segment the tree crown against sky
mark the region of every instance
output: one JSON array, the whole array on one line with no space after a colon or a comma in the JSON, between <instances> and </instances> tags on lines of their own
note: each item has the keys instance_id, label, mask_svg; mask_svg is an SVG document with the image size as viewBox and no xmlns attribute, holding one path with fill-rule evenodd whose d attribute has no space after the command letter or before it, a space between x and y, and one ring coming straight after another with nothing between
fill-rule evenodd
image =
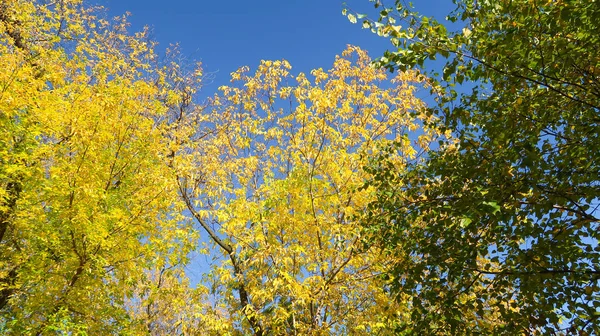
<instances>
[{"instance_id":1,"label":"tree crown against sky","mask_svg":"<svg viewBox=\"0 0 600 336\"><path fill-rule=\"evenodd\" d=\"M433 70L428 73L437 80L436 93L442 93L430 110L441 130L451 131L459 140L457 144L432 154L425 165L412 167L409 174L382 174L373 181L382 196L373 206L373 218L365 224L376 232L393 254L414 254L415 258L399 265L393 274L397 292L415 294L415 313L412 320L427 330L469 330L463 318L455 313L462 307L472 307L480 317L487 314L486 304L493 301L501 310L497 333L591 333L598 331L599 285L598 207L600 203L598 152L599 139L600 89L598 78L600 7L594 1L455 1L457 9L446 18L455 24L444 24L432 17L420 15L401 1L386 3L374 1L381 14L374 21L364 17L364 26L390 39L397 49L386 52L376 63L391 70L419 67ZM444 65L442 69L430 69L426 60L439 58ZM437 316L426 312L440 311L446 316L442 324ZM381 207L387 209L388 216L380 216ZM348 12L353 22L359 17L354 13ZM374 167L385 164L385 156Z\"/></svg>"}]
</instances>

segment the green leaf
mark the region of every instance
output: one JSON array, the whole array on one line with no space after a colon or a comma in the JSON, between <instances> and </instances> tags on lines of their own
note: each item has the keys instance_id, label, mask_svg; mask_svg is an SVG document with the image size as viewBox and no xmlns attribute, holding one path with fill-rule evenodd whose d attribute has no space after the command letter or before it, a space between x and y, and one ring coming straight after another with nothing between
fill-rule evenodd
<instances>
[{"instance_id":1,"label":"green leaf","mask_svg":"<svg viewBox=\"0 0 600 336\"><path fill-rule=\"evenodd\" d=\"M462 228L466 228L472 221L472 219L467 217L462 217L460 221L460 227Z\"/></svg>"},{"instance_id":2,"label":"green leaf","mask_svg":"<svg viewBox=\"0 0 600 336\"><path fill-rule=\"evenodd\" d=\"M484 201L486 202L482 202L482 204L486 205L492 208L492 214L494 214L500 211L501 207L494 201L490 202Z\"/></svg>"}]
</instances>

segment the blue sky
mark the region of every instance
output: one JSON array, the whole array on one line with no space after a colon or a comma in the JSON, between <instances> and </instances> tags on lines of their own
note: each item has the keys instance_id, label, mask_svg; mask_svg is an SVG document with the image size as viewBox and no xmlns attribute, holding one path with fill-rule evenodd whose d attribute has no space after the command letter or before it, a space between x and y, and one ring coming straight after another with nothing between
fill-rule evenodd
<instances>
[{"instance_id":1,"label":"blue sky","mask_svg":"<svg viewBox=\"0 0 600 336\"><path fill-rule=\"evenodd\" d=\"M202 62L206 71L217 72L213 88L207 87L208 91L215 91L217 87L229 81L229 74L245 64L254 69L261 59L286 59L293 65L293 73L304 72L321 67L328 69L334 61L334 57L345 49L347 44L353 44L367 50L373 58L380 56L391 45L387 40L361 28L359 24L351 24L341 13L344 3L339 0L263 0L251 1L231 0L227 1L185 0L160 1L156 0L95 0L99 4L107 7L111 16L121 15L127 11L131 13L130 21L134 32L140 30L146 25L153 29L153 40L159 41L159 52L173 43L179 43L185 56ZM450 0L421 0L417 8L427 14L443 17L453 8ZM373 4L367 0L346 0L347 5L356 11L376 14Z\"/></svg>"}]
</instances>

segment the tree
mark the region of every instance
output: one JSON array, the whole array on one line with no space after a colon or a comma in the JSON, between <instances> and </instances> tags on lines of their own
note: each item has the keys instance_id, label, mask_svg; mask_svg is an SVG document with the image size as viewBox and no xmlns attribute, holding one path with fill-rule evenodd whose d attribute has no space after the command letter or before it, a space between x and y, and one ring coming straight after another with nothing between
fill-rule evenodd
<instances>
[{"instance_id":1,"label":"tree","mask_svg":"<svg viewBox=\"0 0 600 336\"><path fill-rule=\"evenodd\" d=\"M429 111L440 118L435 122L440 132L452 132L459 141L442 143L440 150L430 154L427 163L398 172L389 166L385 155L372 163L378 173L370 184L379 190L379 199L371 205L370 217L364 224L392 256L409 255L413 258L399 259L390 275L396 293L413 296L411 325L422 331L432 333L476 333L482 329L457 313L468 309L481 321L486 321L492 308L496 322L493 334L592 334L600 331L600 248L599 243L600 161L598 155L600 110L599 53L600 7L596 1L535 1L531 0L491 1L456 0L457 9L447 17L457 29L452 31L434 18L420 15L400 1L388 9L379 1L373 1L381 10L376 21L365 19L363 26L390 38L397 50L387 52L376 63L391 70L428 66L426 59L446 58L442 74L429 73L438 80L435 90L439 104ZM358 20L354 12L346 12L352 21Z\"/></svg>"},{"instance_id":2,"label":"tree","mask_svg":"<svg viewBox=\"0 0 600 336\"><path fill-rule=\"evenodd\" d=\"M0 3L0 183L0 332L4 334L47 334L56 331L72 334L88 334L126 333L137 328L136 316L125 305L137 288L151 280L152 270L170 268L175 275L195 241L194 233L185 230L189 222L183 219L169 157L173 149L169 113L181 100L182 92L168 76L169 67L160 67L146 32L133 35L127 33L125 18L109 22L97 16L101 10L85 8L79 0L47 1L10 0ZM149 295L162 296L160 287ZM170 284L176 282L170 274Z\"/></svg>"},{"instance_id":3,"label":"tree","mask_svg":"<svg viewBox=\"0 0 600 336\"><path fill-rule=\"evenodd\" d=\"M312 79L301 73L294 79L290 74L291 65L285 61L263 61L254 74L246 66L231 74L234 86L222 86L220 91L194 120L194 133L186 136L181 150L190 155L177 155L180 193L200 230L204 231L209 242L206 246L218 260L204 282L210 287L216 310L223 312L221 325L234 334L331 334L391 333L390 322L405 314L405 304L390 299L380 275L387 271L390 260L377 249L363 244L357 219L373 199L371 190L362 186L367 174L361 169L371 155L379 153L381 146L392 141L401 141L403 153L392 157L397 169L401 169L408 161L427 149L435 134L429 129L419 129L419 121L410 116L410 111L424 104L414 96L416 88L426 85L425 79L414 72L401 72L389 88L383 88L386 72L372 68L366 52L350 46L327 72L320 69L311 71ZM421 133L417 146L407 136L417 134Z\"/></svg>"}]
</instances>

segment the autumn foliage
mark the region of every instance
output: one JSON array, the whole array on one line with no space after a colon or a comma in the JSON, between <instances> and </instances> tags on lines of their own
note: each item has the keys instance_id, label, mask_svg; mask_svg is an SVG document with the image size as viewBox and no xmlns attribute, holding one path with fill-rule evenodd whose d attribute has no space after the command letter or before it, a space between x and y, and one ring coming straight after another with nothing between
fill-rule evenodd
<instances>
[{"instance_id":1,"label":"autumn foliage","mask_svg":"<svg viewBox=\"0 0 600 336\"><path fill-rule=\"evenodd\" d=\"M78 0L54 2L13 0L0 3L0 209L0 331L5 334L245 334L338 334L389 333L394 322L407 312L401 300L393 300L383 280L391 260L364 240L357 221L373 198L372 190L363 186L369 174L362 168L390 143L400 144L401 152L392 159L398 170L427 151L436 133L420 126L424 103L415 97L416 89L429 85L424 77L415 72L402 72L389 82L385 71L373 69L365 51L349 46L329 69L294 75L287 61L263 61L254 72L245 66L232 74L232 83L207 100L198 101L196 93L202 85L202 70L172 61L175 57L159 60L146 33L129 34L125 18L107 20L100 9L88 9ZM192 285L185 270L191 252L209 254L214 260L199 283Z\"/></svg>"},{"instance_id":2,"label":"autumn foliage","mask_svg":"<svg viewBox=\"0 0 600 336\"><path fill-rule=\"evenodd\" d=\"M598 6L594 1L456 0L457 9L447 17L457 29L420 14L402 1L371 1L379 14L375 17L343 9L349 20L390 40L394 48L373 63L366 51L350 45L333 60L331 68L298 73L287 60L268 60L233 71L229 84L217 88L206 84L207 74L173 47L159 51L146 30L130 33L126 16L106 19L107 11L80 0L0 0L0 335L439 335L596 334L599 329L599 261L598 74ZM429 70L429 59L444 58L443 69Z\"/></svg>"},{"instance_id":3,"label":"autumn foliage","mask_svg":"<svg viewBox=\"0 0 600 336\"><path fill-rule=\"evenodd\" d=\"M177 193L167 161L169 140L164 136L163 120L168 108L164 100L174 91L167 85L156 85L157 79L164 77L156 67L152 46L143 33L132 35L125 32L126 22L122 19L107 21L96 16L77 1L63 1L59 4L24 1L5 1L0 6L0 129L0 311L0 328L4 334L46 334L56 330L75 333L118 333L136 327L124 302L136 287L145 281L150 270L179 263L194 234L179 230L187 226L178 211Z\"/></svg>"},{"instance_id":4,"label":"autumn foliage","mask_svg":"<svg viewBox=\"0 0 600 336\"><path fill-rule=\"evenodd\" d=\"M370 67L370 60L364 51L350 46L328 71L314 70L309 77L303 74L293 77L287 61L263 61L254 73L245 66L232 74L232 86L221 87L220 91L200 113L195 132L181 148L182 154L179 169L180 192L196 222L211 237L209 247L222 256L221 261L207 276L217 299L216 304L224 313L224 323L234 330L259 334L308 334L384 332L393 320L403 314L403 305L390 299L381 278L390 260L383 258L379 250L371 248L361 238L361 229L356 220L373 198L371 190L362 187L367 176L363 168L370 158L391 142L402 142L404 154L395 158L398 169L427 148L434 134L425 130L415 146L407 137L420 127L410 115L424 105L413 95L418 85L424 85L424 79L414 73L402 73L394 79L389 89L379 87L388 74Z\"/></svg>"}]
</instances>

